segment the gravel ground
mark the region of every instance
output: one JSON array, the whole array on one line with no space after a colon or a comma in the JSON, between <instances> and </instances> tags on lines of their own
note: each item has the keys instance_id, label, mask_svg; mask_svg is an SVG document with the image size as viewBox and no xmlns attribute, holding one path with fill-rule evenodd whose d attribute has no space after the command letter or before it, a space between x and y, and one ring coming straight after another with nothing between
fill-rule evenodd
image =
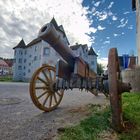
<instances>
[{"instance_id":1,"label":"gravel ground","mask_svg":"<svg viewBox=\"0 0 140 140\"><path fill-rule=\"evenodd\" d=\"M58 108L55 110L51 112L47 113L45 113L36 108L32 102L30 98L29 91L29 84L27 83L14 83L0 82L0 140L50 140L57 139L57 129L63 127L77 123L89 115L89 111L87 110L87 106L90 104L104 104L108 103L108 101L103 94L99 94L99 96L94 96L93 94L82 91L82 92L76 89L71 91L72 90L65 91L65 94Z\"/></svg>"}]
</instances>

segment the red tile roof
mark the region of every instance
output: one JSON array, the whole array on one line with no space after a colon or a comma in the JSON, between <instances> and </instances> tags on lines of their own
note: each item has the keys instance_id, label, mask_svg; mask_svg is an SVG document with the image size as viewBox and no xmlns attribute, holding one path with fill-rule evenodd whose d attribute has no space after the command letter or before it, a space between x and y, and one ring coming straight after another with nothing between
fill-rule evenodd
<instances>
[{"instance_id":1,"label":"red tile roof","mask_svg":"<svg viewBox=\"0 0 140 140\"><path fill-rule=\"evenodd\" d=\"M4 61L9 65L7 66L12 67L13 65L13 61L15 60L11 59L4 59Z\"/></svg>"},{"instance_id":2,"label":"red tile roof","mask_svg":"<svg viewBox=\"0 0 140 140\"><path fill-rule=\"evenodd\" d=\"M9 67L8 65L4 60L0 59L0 66Z\"/></svg>"}]
</instances>

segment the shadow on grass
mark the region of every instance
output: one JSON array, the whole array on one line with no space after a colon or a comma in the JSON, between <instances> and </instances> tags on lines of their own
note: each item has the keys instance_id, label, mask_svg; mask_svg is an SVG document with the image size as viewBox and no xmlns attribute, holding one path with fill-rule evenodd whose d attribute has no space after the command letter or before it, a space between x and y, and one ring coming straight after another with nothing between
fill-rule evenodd
<instances>
[{"instance_id":1,"label":"shadow on grass","mask_svg":"<svg viewBox=\"0 0 140 140\"><path fill-rule=\"evenodd\" d=\"M123 113L125 126L125 130L121 133L117 133L112 130L111 125L111 114L110 107L105 107L102 109L103 108L99 105L92 105L88 108L93 112L91 116L84 120L79 123L81 124L71 127L62 129L64 130L62 131L61 131L59 139L62 140L107 140L140 140L140 93L124 93L122 98L123 102Z\"/></svg>"}]
</instances>

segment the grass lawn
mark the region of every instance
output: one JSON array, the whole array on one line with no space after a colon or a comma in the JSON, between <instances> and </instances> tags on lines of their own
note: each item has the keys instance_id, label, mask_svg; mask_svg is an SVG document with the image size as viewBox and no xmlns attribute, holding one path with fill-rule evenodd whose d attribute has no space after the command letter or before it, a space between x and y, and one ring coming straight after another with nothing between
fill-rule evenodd
<instances>
[{"instance_id":1,"label":"grass lawn","mask_svg":"<svg viewBox=\"0 0 140 140\"><path fill-rule=\"evenodd\" d=\"M140 93L131 94L127 93L126 93L124 94L123 95L123 111L125 120L130 122L131 125L130 125L128 130L125 130L127 131L119 135L120 140L140 140Z\"/></svg>"},{"instance_id":2,"label":"grass lawn","mask_svg":"<svg viewBox=\"0 0 140 140\"><path fill-rule=\"evenodd\" d=\"M134 93L132 94L128 93L124 93L123 96L123 113L125 120L124 122L130 125L127 125L127 129L123 132L118 134L119 133L114 132L111 127L111 112L109 107L102 107L98 105L90 105L92 106L88 109L91 109L92 113L92 115L86 119L80 122L81 123L73 127L65 128L63 133L61 133L59 139L62 140L106 140L117 140L115 139L124 140L140 140L140 93Z\"/></svg>"},{"instance_id":3,"label":"grass lawn","mask_svg":"<svg viewBox=\"0 0 140 140\"><path fill-rule=\"evenodd\" d=\"M0 76L0 81L4 82L8 82L12 81L12 76Z\"/></svg>"}]
</instances>

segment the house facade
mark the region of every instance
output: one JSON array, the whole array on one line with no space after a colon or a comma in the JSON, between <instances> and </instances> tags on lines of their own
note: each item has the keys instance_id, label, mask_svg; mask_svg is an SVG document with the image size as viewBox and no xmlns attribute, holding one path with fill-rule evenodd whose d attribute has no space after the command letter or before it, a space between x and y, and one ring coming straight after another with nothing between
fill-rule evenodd
<instances>
[{"instance_id":1,"label":"house facade","mask_svg":"<svg viewBox=\"0 0 140 140\"><path fill-rule=\"evenodd\" d=\"M132 0L132 10L136 11L136 24L137 28L136 31L136 39L137 37L136 41L137 39L137 43L138 57L138 65L140 65L140 38L139 40L140 36L140 0Z\"/></svg>"},{"instance_id":2,"label":"house facade","mask_svg":"<svg viewBox=\"0 0 140 140\"><path fill-rule=\"evenodd\" d=\"M9 71L10 67L8 65L3 59L0 59L0 76L2 76L9 75Z\"/></svg>"},{"instance_id":3,"label":"house facade","mask_svg":"<svg viewBox=\"0 0 140 140\"><path fill-rule=\"evenodd\" d=\"M54 66L56 65L58 59L62 59L60 55L46 42L37 37L37 38L33 40L28 44L26 45L23 39L20 41L18 45L13 48L14 50L14 58L13 75L13 80L18 81L30 81L31 78L36 69L37 69L43 65L44 64L46 64ZM96 67L97 61L97 54L94 59L90 50L89 52L88 49L87 45L81 45L75 44L79 46L77 50L74 50L72 49L76 55L79 55L83 57L85 61L90 62L93 64L93 61L95 61L94 64L95 64L93 68L95 69L95 73L97 68L97 65ZM62 38L68 47L69 43L63 27L62 25L58 26L54 18L51 21L51 22L59 33L61 38Z\"/></svg>"},{"instance_id":4,"label":"house facade","mask_svg":"<svg viewBox=\"0 0 140 140\"><path fill-rule=\"evenodd\" d=\"M73 51L75 54L76 55L82 57L89 65L92 70L97 73L97 55L92 47L89 49L88 48L87 44L81 45L83 44L77 44L69 47L73 50Z\"/></svg>"},{"instance_id":5,"label":"house facade","mask_svg":"<svg viewBox=\"0 0 140 140\"><path fill-rule=\"evenodd\" d=\"M13 59L2 59L8 64L9 68L9 75L13 75Z\"/></svg>"}]
</instances>

